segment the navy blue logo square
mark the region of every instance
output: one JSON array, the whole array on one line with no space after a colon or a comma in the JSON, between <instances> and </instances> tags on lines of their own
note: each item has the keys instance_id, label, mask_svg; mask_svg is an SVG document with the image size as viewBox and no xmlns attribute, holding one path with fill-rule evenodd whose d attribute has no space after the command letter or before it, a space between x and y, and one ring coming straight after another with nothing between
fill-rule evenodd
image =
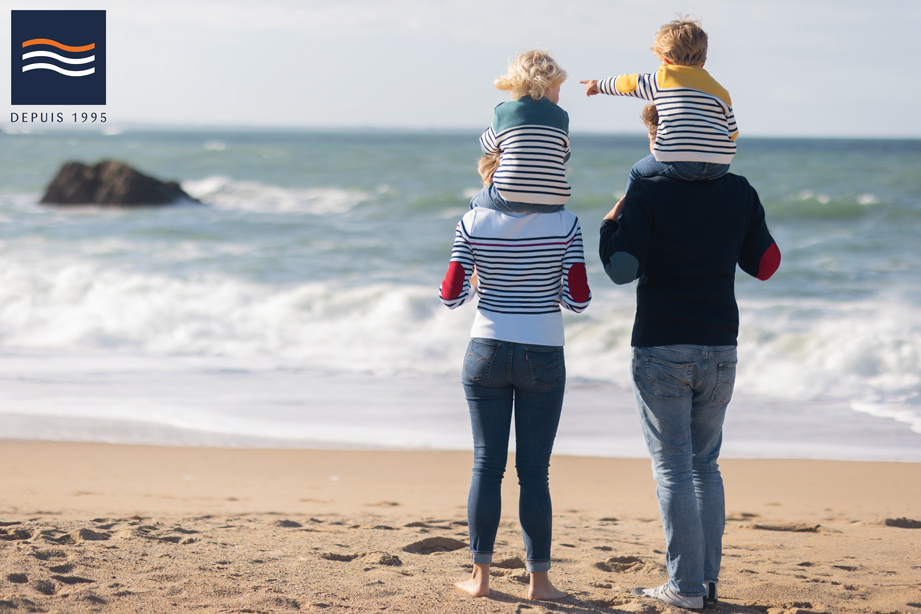
<instances>
[{"instance_id":1,"label":"navy blue logo square","mask_svg":"<svg viewBox=\"0 0 921 614\"><path fill-rule=\"evenodd\" d=\"M106 105L106 45L105 10L12 10L11 14L12 46L11 91L11 105Z\"/></svg>"}]
</instances>

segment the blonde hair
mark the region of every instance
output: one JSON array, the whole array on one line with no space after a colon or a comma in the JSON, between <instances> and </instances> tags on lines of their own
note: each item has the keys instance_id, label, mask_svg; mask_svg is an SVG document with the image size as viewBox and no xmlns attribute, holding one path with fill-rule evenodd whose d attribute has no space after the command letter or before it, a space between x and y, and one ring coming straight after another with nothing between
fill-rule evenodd
<instances>
[{"instance_id":1,"label":"blonde hair","mask_svg":"<svg viewBox=\"0 0 921 614\"><path fill-rule=\"evenodd\" d=\"M482 155L478 162L478 171L481 177L484 187L487 187L493 183L493 176L499 165L500 161L500 153Z\"/></svg>"},{"instance_id":2,"label":"blonde hair","mask_svg":"<svg viewBox=\"0 0 921 614\"><path fill-rule=\"evenodd\" d=\"M648 104L642 109L641 116L643 123L647 126L651 138L655 138L657 131L658 120L659 118L657 108L652 104Z\"/></svg>"},{"instance_id":3,"label":"blonde hair","mask_svg":"<svg viewBox=\"0 0 921 614\"><path fill-rule=\"evenodd\" d=\"M702 66L707 59L708 37L700 25L700 20L686 15L678 14L678 18L662 26L656 34L653 47L651 49L660 60L667 60L673 64L687 66Z\"/></svg>"},{"instance_id":4,"label":"blonde hair","mask_svg":"<svg viewBox=\"0 0 921 614\"><path fill-rule=\"evenodd\" d=\"M549 51L531 50L520 53L518 57L510 63L506 74L497 78L495 82L495 87L501 90L508 91L513 99L517 100L525 95L529 95L536 100L544 97L549 90L563 83L567 77L567 73L557 64L555 59Z\"/></svg>"}]
</instances>

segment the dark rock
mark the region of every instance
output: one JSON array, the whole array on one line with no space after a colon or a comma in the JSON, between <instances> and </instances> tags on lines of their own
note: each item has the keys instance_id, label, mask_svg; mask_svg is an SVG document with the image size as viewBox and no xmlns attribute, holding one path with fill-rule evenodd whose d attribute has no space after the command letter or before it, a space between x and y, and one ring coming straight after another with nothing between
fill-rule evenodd
<instances>
[{"instance_id":1,"label":"dark rock","mask_svg":"<svg viewBox=\"0 0 921 614\"><path fill-rule=\"evenodd\" d=\"M123 206L163 205L177 203L182 201L199 202L184 192L176 182L163 182L143 174L118 161L108 160L100 162L93 166L88 166L78 162L68 162L63 165L49 186L40 202L44 204L77 205L93 204Z\"/></svg>"}]
</instances>

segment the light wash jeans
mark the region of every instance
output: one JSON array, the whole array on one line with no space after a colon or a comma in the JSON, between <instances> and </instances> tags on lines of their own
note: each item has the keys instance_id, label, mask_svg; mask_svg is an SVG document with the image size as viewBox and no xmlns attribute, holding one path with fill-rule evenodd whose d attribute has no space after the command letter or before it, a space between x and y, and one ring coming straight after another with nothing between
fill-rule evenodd
<instances>
[{"instance_id":1,"label":"light wash jeans","mask_svg":"<svg viewBox=\"0 0 921 614\"><path fill-rule=\"evenodd\" d=\"M468 520L473 563L491 564L501 513L501 485L506 465L511 421L514 413L516 440L516 467L520 489L519 502L519 519L526 549L526 567L531 572L547 571L550 567L552 527L552 509L549 488L549 462L561 412L565 383L565 365L562 347L520 344L491 339L473 338L469 344L463 367L462 380L469 408L474 442L474 469L468 500Z\"/></svg>"},{"instance_id":2,"label":"light wash jeans","mask_svg":"<svg viewBox=\"0 0 921 614\"><path fill-rule=\"evenodd\" d=\"M566 205L548 205L507 201L500 195L494 183L481 189L471 200L470 205L470 209L477 207L488 208L506 212L539 213L551 213L560 211L564 209Z\"/></svg>"},{"instance_id":3,"label":"light wash jeans","mask_svg":"<svg viewBox=\"0 0 921 614\"><path fill-rule=\"evenodd\" d=\"M705 595L707 585L718 581L721 557L721 544L725 523L725 506L723 484L718 464L725 413L733 391L737 359L736 346L671 345L667 346L634 348L632 368L636 401L647 446L650 452L666 543L666 563L672 590L689 597Z\"/></svg>"},{"instance_id":4,"label":"light wash jeans","mask_svg":"<svg viewBox=\"0 0 921 614\"><path fill-rule=\"evenodd\" d=\"M641 177L663 176L675 179L690 181L709 180L717 179L725 175L729 170L729 165L712 163L683 161L675 162L658 162L653 155L649 155L636 163L632 168L628 177L627 190L634 180Z\"/></svg>"}]
</instances>

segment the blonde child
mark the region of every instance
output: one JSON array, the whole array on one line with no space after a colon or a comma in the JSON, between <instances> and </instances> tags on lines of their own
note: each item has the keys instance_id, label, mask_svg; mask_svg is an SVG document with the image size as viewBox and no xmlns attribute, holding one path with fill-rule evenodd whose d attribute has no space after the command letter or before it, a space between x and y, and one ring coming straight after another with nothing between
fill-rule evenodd
<instances>
[{"instance_id":1,"label":"blonde child","mask_svg":"<svg viewBox=\"0 0 921 614\"><path fill-rule=\"evenodd\" d=\"M658 115L653 153L636 164L631 171L628 186L637 178L660 175L690 181L716 179L726 174L736 150L735 141L738 131L729 93L703 68L707 58L708 38L698 20L685 16L663 25L656 35L652 50L662 64L656 74L628 74L601 80L579 81L586 86L586 95L604 94L635 97L650 101L655 105Z\"/></svg>"},{"instance_id":2,"label":"blonde child","mask_svg":"<svg viewBox=\"0 0 921 614\"><path fill-rule=\"evenodd\" d=\"M497 88L509 92L512 99L495 107L493 121L479 139L484 156L480 161L479 170L485 186L471 201L471 207L483 207L506 211L547 213L562 210L571 193L564 165L570 154L568 113L558 106L560 87L568 76L548 51L531 50L522 53L511 62L506 73L494 81ZM493 167L497 155L499 163Z\"/></svg>"}]
</instances>

